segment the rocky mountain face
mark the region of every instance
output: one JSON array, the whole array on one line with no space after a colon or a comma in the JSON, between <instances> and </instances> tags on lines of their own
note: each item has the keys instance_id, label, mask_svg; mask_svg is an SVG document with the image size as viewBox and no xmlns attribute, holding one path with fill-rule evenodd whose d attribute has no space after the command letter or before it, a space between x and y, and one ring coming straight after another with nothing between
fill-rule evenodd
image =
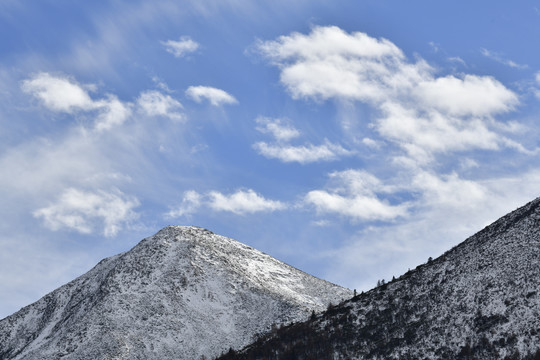
<instances>
[{"instance_id":1,"label":"rocky mountain face","mask_svg":"<svg viewBox=\"0 0 540 360\"><path fill-rule=\"evenodd\" d=\"M339 304L307 321L284 327L260 339L239 353L229 352L223 359L540 359L540 198L502 218L438 258L422 265L394 280Z\"/></svg>"},{"instance_id":2,"label":"rocky mountain face","mask_svg":"<svg viewBox=\"0 0 540 360\"><path fill-rule=\"evenodd\" d=\"M312 312L323 310L330 302L335 303L352 296L350 291L302 272L244 244L197 227L179 227L171 226L142 241L130 251L104 260L87 273L47 295L35 303L0 321L0 359L212 359L231 348L237 349L250 343L255 335L270 331L273 326L307 319Z\"/></svg>"}]
</instances>

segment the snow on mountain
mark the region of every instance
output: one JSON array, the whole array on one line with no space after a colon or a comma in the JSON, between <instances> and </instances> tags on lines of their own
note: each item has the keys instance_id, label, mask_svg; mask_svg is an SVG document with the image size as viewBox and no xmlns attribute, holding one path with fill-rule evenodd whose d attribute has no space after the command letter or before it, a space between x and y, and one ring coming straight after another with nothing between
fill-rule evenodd
<instances>
[{"instance_id":1,"label":"snow on mountain","mask_svg":"<svg viewBox=\"0 0 540 360\"><path fill-rule=\"evenodd\" d=\"M35 303L0 321L0 359L210 359L228 350L243 347L253 340L254 335L269 331L272 326L306 319L312 312L324 310L330 302L336 303L352 295L350 291L302 272L244 244L197 227L169 226L141 242L130 251L103 260L87 273L45 296Z\"/></svg>"},{"instance_id":2,"label":"snow on mountain","mask_svg":"<svg viewBox=\"0 0 540 360\"><path fill-rule=\"evenodd\" d=\"M307 321L287 326L272 334L261 338L239 354L230 353L221 359L464 359L540 359L540 198L500 219L438 258L420 266L396 279L346 301Z\"/></svg>"}]
</instances>

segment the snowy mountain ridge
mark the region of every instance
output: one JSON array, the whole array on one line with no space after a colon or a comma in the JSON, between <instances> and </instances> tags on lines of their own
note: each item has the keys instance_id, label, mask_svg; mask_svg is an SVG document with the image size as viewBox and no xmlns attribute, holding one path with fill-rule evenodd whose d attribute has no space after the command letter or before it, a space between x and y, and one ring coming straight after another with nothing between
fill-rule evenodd
<instances>
[{"instance_id":1,"label":"snowy mountain ridge","mask_svg":"<svg viewBox=\"0 0 540 360\"><path fill-rule=\"evenodd\" d=\"M45 296L35 303L0 321L0 359L165 359L197 359L212 358L232 348L237 349L251 342L255 334L267 332L273 326L306 319L313 310L322 311L330 302L336 303L352 295L350 291L300 271L248 246L198 227L169 226L141 242L129 251L103 260L87 273Z\"/></svg>"},{"instance_id":2,"label":"snowy mountain ridge","mask_svg":"<svg viewBox=\"0 0 540 360\"><path fill-rule=\"evenodd\" d=\"M260 339L239 353L231 353L219 358L223 360L280 359L475 359L540 359L540 197L495 222L436 259L423 264L388 283L347 300L306 321L286 326Z\"/></svg>"}]
</instances>

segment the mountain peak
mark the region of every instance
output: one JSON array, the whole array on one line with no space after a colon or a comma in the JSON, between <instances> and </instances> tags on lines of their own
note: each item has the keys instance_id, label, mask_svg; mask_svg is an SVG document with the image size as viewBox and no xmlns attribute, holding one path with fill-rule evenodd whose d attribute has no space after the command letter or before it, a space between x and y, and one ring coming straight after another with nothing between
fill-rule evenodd
<instances>
[{"instance_id":1,"label":"mountain peak","mask_svg":"<svg viewBox=\"0 0 540 360\"><path fill-rule=\"evenodd\" d=\"M540 218L540 197L535 199L517 209L509 213L497 220L463 242L462 245L467 244L473 241L479 241L480 238L484 238L488 235L492 237L507 231L512 227L518 226L520 222L524 222L529 225L534 225Z\"/></svg>"},{"instance_id":2,"label":"mountain peak","mask_svg":"<svg viewBox=\"0 0 540 360\"><path fill-rule=\"evenodd\" d=\"M209 235L214 235L214 233L207 229L198 226L190 225L185 226L175 225L168 225L157 232L154 236L162 235L162 233L166 234L167 236L183 234L190 235L202 234Z\"/></svg>"},{"instance_id":3,"label":"mountain peak","mask_svg":"<svg viewBox=\"0 0 540 360\"><path fill-rule=\"evenodd\" d=\"M272 326L301 320L308 317L311 312L323 310L330 302L335 303L352 295L350 291L302 272L242 243L195 226L167 226L152 236L143 240L130 251L105 259L87 273L47 295L35 303L0 321L0 359L41 359L56 358L71 359L139 357L149 359L175 358L180 359L195 359L216 356L230 348L238 348L248 344L255 334L263 333L270 330Z\"/></svg>"}]
</instances>

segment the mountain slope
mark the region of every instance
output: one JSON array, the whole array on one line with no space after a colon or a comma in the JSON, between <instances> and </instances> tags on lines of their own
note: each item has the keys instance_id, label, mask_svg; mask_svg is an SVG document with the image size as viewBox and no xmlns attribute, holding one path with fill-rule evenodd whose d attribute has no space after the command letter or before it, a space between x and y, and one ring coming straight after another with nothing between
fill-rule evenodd
<instances>
[{"instance_id":1,"label":"mountain slope","mask_svg":"<svg viewBox=\"0 0 540 360\"><path fill-rule=\"evenodd\" d=\"M142 241L130 251L104 260L87 273L47 295L35 303L0 321L0 359L193 359L212 358L231 348L239 348L249 343L255 334L268 331L274 323L279 324L307 318L312 310L322 310L330 302L336 302L350 295L350 291L306 274L271 257L236 241L196 227L175 227L171 226Z\"/></svg>"},{"instance_id":2,"label":"mountain slope","mask_svg":"<svg viewBox=\"0 0 540 360\"><path fill-rule=\"evenodd\" d=\"M305 322L288 326L271 335L260 339L239 354L229 354L221 359L522 359L540 359L540 198L500 219L438 258L418 267L395 280L344 302Z\"/></svg>"}]
</instances>

